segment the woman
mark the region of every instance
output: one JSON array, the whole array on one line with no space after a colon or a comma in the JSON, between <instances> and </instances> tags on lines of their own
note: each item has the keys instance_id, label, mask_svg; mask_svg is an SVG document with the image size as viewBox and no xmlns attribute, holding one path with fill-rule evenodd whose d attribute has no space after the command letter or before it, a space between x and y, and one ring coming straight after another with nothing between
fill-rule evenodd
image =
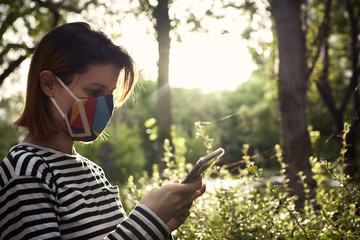
<instances>
[{"instance_id":1,"label":"woman","mask_svg":"<svg viewBox=\"0 0 360 240\"><path fill-rule=\"evenodd\" d=\"M117 186L112 186L106 178L101 168L94 163L78 154L73 147L74 141L90 142L96 139L110 120L114 107L114 98L117 105L123 103L134 86L134 71L132 59L124 49L114 45L103 33L93 30L87 23L71 23L60 26L49 32L40 42L33 55L29 71L26 97L24 110L15 122L16 126L25 126L28 130L28 134L22 142L12 148L0 166L0 239L165 239L170 237L170 233L181 225L188 216L193 200L202 195L205 190L200 178L189 184L173 183L151 190L130 213L127 217L121 204Z\"/></svg>"}]
</instances>

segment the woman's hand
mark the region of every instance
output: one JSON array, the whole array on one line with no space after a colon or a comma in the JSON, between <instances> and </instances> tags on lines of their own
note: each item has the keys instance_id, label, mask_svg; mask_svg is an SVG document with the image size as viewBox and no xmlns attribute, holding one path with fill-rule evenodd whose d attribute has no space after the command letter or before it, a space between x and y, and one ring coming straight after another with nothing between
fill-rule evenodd
<instances>
[{"instance_id":1,"label":"woman's hand","mask_svg":"<svg viewBox=\"0 0 360 240\"><path fill-rule=\"evenodd\" d=\"M171 232L176 229L180 227L185 221L190 214L190 209L192 206L192 202L191 204L185 207L180 215L178 215L169 220L166 225L167 225ZM198 196L196 198L200 197L206 190L206 185L204 184L202 184L201 188L197 190L197 192ZM177 179L176 182L178 182Z\"/></svg>"},{"instance_id":2,"label":"woman's hand","mask_svg":"<svg viewBox=\"0 0 360 240\"><path fill-rule=\"evenodd\" d=\"M185 184L181 184L177 181L173 182L175 183L165 185L159 188L154 188L140 200L140 203L143 204L149 208L161 219L165 222L171 231L178 228L186 219L189 215L189 210L191 207L194 200L200 196L205 192L206 186L202 184L201 178L200 177L194 181L190 183Z\"/></svg>"}]
</instances>

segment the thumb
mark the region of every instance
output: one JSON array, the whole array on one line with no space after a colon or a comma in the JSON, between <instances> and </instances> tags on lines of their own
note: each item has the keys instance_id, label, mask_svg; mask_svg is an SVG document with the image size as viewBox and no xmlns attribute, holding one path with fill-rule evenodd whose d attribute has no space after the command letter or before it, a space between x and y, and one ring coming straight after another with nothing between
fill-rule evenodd
<instances>
[{"instance_id":1,"label":"thumb","mask_svg":"<svg viewBox=\"0 0 360 240\"><path fill-rule=\"evenodd\" d=\"M196 178L194 181L188 183L182 184L181 184L183 188L183 190L188 192L195 191L201 188L202 186L202 181L201 177Z\"/></svg>"}]
</instances>

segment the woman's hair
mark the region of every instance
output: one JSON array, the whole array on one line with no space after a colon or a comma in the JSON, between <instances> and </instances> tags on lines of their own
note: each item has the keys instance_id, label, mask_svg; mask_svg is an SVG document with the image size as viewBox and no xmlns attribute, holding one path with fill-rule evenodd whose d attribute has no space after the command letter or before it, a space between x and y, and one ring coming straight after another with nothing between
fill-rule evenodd
<instances>
[{"instance_id":1,"label":"woman's hair","mask_svg":"<svg viewBox=\"0 0 360 240\"><path fill-rule=\"evenodd\" d=\"M13 124L26 127L37 138L47 137L56 132L58 127L54 125L51 113L49 97L44 94L40 87L39 76L42 71L47 70L52 72L63 80L66 85L70 84L74 74L85 73L90 65L113 64L118 67L124 72L117 97L120 104L124 101L131 91L135 83L134 76L134 64L132 59L124 48L117 46L102 32L93 30L87 23L79 22L65 24L54 29L45 35L39 43L34 52L31 62L28 77L27 90L25 100L25 105L23 111L19 117Z\"/></svg>"}]
</instances>

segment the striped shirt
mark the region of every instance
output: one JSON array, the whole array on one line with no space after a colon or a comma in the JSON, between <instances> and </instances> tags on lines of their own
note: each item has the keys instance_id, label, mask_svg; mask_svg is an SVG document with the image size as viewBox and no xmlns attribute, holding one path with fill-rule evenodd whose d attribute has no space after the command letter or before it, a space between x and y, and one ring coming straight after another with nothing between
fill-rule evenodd
<instances>
[{"instance_id":1,"label":"striped shirt","mask_svg":"<svg viewBox=\"0 0 360 240\"><path fill-rule=\"evenodd\" d=\"M164 239L169 236L170 231L160 218L144 205L138 204L126 218L119 196L118 186L112 186L106 178L102 169L94 163L78 154L72 155L65 154L54 149L27 143L21 143L11 149L8 155L0 164L0 239Z\"/></svg>"}]
</instances>

